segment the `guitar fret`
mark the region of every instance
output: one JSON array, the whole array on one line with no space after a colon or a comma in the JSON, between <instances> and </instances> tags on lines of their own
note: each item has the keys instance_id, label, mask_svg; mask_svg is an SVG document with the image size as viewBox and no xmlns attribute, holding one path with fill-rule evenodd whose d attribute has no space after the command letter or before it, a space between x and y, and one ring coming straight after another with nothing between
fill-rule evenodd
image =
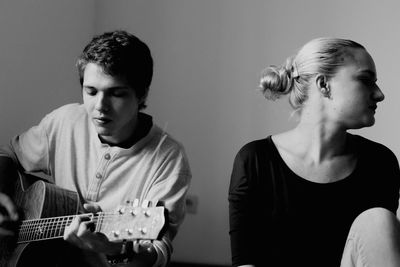
<instances>
[{"instance_id":1,"label":"guitar fret","mask_svg":"<svg viewBox=\"0 0 400 267\"><path fill-rule=\"evenodd\" d=\"M95 232L100 232L100 231L102 224L104 216L104 214L102 213L100 213L97 218L96 229L95 227Z\"/></svg>"},{"instance_id":2,"label":"guitar fret","mask_svg":"<svg viewBox=\"0 0 400 267\"><path fill-rule=\"evenodd\" d=\"M43 235L45 239L46 238L50 238L53 237L53 230L52 226L54 222L54 219L49 219L47 225L47 227L43 229L44 231Z\"/></svg>"},{"instance_id":3,"label":"guitar fret","mask_svg":"<svg viewBox=\"0 0 400 267\"><path fill-rule=\"evenodd\" d=\"M63 217L46 218L34 220L27 220L22 223L19 233L18 239L17 243L22 243L32 241L42 240L54 238L62 237L64 233L65 227L68 226L74 217L75 216L61 216Z\"/></svg>"},{"instance_id":4,"label":"guitar fret","mask_svg":"<svg viewBox=\"0 0 400 267\"><path fill-rule=\"evenodd\" d=\"M43 220L41 220L37 222L36 227L35 227L33 232L35 240L36 239L41 239L43 235L45 232L45 226L43 224Z\"/></svg>"},{"instance_id":5,"label":"guitar fret","mask_svg":"<svg viewBox=\"0 0 400 267\"><path fill-rule=\"evenodd\" d=\"M28 240L31 240L32 239L33 231L32 231L34 228L34 222L31 222L29 225L28 231L29 229L28 234Z\"/></svg>"},{"instance_id":6,"label":"guitar fret","mask_svg":"<svg viewBox=\"0 0 400 267\"><path fill-rule=\"evenodd\" d=\"M58 233L56 233L60 236L64 234L62 233L65 231L60 231L64 228L62 228L63 224L63 222L65 218L59 218L58 220L57 227L58 225L56 232L58 229Z\"/></svg>"}]
</instances>

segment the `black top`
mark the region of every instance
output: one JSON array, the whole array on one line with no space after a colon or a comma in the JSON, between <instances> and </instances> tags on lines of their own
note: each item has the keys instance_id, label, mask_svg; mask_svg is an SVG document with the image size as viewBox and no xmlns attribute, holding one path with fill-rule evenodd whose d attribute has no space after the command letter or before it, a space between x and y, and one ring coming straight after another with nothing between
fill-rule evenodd
<instances>
[{"instance_id":1,"label":"black top","mask_svg":"<svg viewBox=\"0 0 400 267\"><path fill-rule=\"evenodd\" d=\"M352 222L363 211L373 207L384 207L395 213L398 207L400 174L398 162L394 153L384 146L359 136L349 134L350 143L356 150L358 160L354 171L346 178L336 182L323 184L309 181L298 176L287 166L281 157L270 136L265 139L253 141L245 145L237 154L234 163L229 191L230 234L233 266L244 264L254 264L258 266L339 266L344 245Z\"/></svg>"}]
</instances>

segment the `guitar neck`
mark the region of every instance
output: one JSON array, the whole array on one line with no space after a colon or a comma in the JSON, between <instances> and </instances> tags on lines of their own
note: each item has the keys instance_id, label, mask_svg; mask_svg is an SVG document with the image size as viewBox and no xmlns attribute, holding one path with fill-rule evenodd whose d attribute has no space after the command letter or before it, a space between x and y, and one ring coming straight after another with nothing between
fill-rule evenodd
<instances>
[{"instance_id":1,"label":"guitar neck","mask_svg":"<svg viewBox=\"0 0 400 267\"><path fill-rule=\"evenodd\" d=\"M152 240L157 239L160 232L165 224L165 208L160 206L147 208L127 206L122 206L115 212L99 212L95 214L90 213L86 214L36 219L24 220L20 226L17 243L26 243L34 241L38 241L58 238L63 237L65 228L70 225L73 220L76 216L82 216L89 217L91 221L95 224L95 232L102 232L111 242L125 240L143 239Z\"/></svg>"},{"instance_id":2,"label":"guitar neck","mask_svg":"<svg viewBox=\"0 0 400 267\"><path fill-rule=\"evenodd\" d=\"M91 220L96 223L96 231L99 231L101 227L101 223L100 223L102 216L102 212L97 214L88 214L65 216L55 217L38 219L26 220L22 221L19 231L17 243L25 243L35 241L39 241L51 239L59 238L63 237L65 228L70 225L73 219L77 216L82 216L82 215L91 217Z\"/></svg>"}]
</instances>

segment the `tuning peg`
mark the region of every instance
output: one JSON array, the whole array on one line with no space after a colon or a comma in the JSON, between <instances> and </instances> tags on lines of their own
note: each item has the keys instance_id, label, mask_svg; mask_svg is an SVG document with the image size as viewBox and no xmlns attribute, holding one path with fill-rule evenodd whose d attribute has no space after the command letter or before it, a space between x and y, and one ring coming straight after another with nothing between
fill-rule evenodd
<instances>
[{"instance_id":1,"label":"tuning peg","mask_svg":"<svg viewBox=\"0 0 400 267\"><path fill-rule=\"evenodd\" d=\"M151 215L150 209L149 211L148 209L143 212L144 213L146 217L150 217Z\"/></svg>"},{"instance_id":2,"label":"tuning peg","mask_svg":"<svg viewBox=\"0 0 400 267\"><path fill-rule=\"evenodd\" d=\"M121 214L125 213L125 208L124 207L120 207L117 209L117 213L118 212Z\"/></svg>"},{"instance_id":3,"label":"tuning peg","mask_svg":"<svg viewBox=\"0 0 400 267\"><path fill-rule=\"evenodd\" d=\"M137 229L144 235L147 233L147 228L145 227Z\"/></svg>"},{"instance_id":4,"label":"tuning peg","mask_svg":"<svg viewBox=\"0 0 400 267\"><path fill-rule=\"evenodd\" d=\"M118 237L120 234L120 232L118 231L112 231L112 234L116 237Z\"/></svg>"},{"instance_id":5,"label":"tuning peg","mask_svg":"<svg viewBox=\"0 0 400 267\"><path fill-rule=\"evenodd\" d=\"M149 203L149 201L145 199L146 200L143 200L141 207L144 208L150 207L149 206L150 201Z\"/></svg>"},{"instance_id":6,"label":"tuning peg","mask_svg":"<svg viewBox=\"0 0 400 267\"><path fill-rule=\"evenodd\" d=\"M134 199L133 203L132 201L132 206L134 207L138 207L139 205L139 199L135 198L137 199Z\"/></svg>"},{"instance_id":7,"label":"tuning peg","mask_svg":"<svg viewBox=\"0 0 400 267\"><path fill-rule=\"evenodd\" d=\"M132 235L133 233L133 229L126 229L126 232L129 234L127 235Z\"/></svg>"},{"instance_id":8,"label":"tuning peg","mask_svg":"<svg viewBox=\"0 0 400 267\"><path fill-rule=\"evenodd\" d=\"M135 215L136 217L137 213L136 209L132 209L130 212L134 217Z\"/></svg>"}]
</instances>

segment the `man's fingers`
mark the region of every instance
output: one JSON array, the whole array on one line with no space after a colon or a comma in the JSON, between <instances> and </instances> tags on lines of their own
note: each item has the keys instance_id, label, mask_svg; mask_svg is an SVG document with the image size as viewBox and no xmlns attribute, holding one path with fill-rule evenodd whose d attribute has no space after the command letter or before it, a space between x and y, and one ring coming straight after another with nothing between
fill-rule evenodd
<instances>
[{"instance_id":1,"label":"man's fingers","mask_svg":"<svg viewBox=\"0 0 400 267\"><path fill-rule=\"evenodd\" d=\"M135 240L133 243L133 249L135 253L152 252L154 249L152 242L149 240Z\"/></svg>"},{"instance_id":2,"label":"man's fingers","mask_svg":"<svg viewBox=\"0 0 400 267\"><path fill-rule=\"evenodd\" d=\"M70 225L65 228L64 233L64 239L69 239L67 238L71 235L77 235L77 233L79 229L82 222L83 221L91 220L87 217L79 216L75 216L75 217L72 221Z\"/></svg>"},{"instance_id":3,"label":"man's fingers","mask_svg":"<svg viewBox=\"0 0 400 267\"><path fill-rule=\"evenodd\" d=\"M91 221L82 221L79 226L79 227L77 231L77 236L80 237L87 235L89 233L90 233L94 232L95 228L95 226L93 222Z\"/></svg>"},{"instance_id":4,"label":"man's fingers","mask_svg":"<svg viewBox=\"0 0 400 267\"><path fill-rule=\"evenodd\" d=\"M102 211L101 207L97 204L93 203L85 203L83 206L84 210L91 213L95 213L100 212Z\"/></svg>"},{"instance_id":5,"label":"man's fingers","mask_svg":"<svg viewBox=\"0 0 400 267\"><path fill-rule=\"evenodd\" d=\"M15 221L18 220L18 213L16 205L13 202L10 197L2 193L0 193L0 206L6 213L6 215L10 217L10 219Z\"/></svg>"},{"instance_id":6,"label":"man's fingers","mask_svg":"<svg viewBox=\"0 0 400 267\"><path fill-rule=\"evenodd\" d=\"M0 236L14 236L15 234L14 232L3 228L0 228Z\"/></svg>"},{"instance_id":7,"label":"man's fingers","mask_svg":"<svg viewBox=\"0 0 400 267\"><path fill-rule=\"evenodd\" d=\"M64 235L64 240L65 240L83 249L90 249L90 246L86 243L85 239L87 235L92 234L92 229L94 232L94 224L92 221L91 222L89 217L85 216L76 216L68 227L65 228Z\"/></svg>"}]
</instances>

